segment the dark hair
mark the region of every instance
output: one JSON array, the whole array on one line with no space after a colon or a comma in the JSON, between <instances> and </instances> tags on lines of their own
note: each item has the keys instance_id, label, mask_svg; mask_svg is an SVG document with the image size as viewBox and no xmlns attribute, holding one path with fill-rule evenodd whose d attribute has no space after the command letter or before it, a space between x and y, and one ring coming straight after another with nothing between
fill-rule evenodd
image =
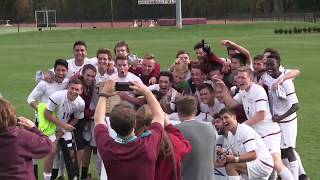
<instances>
[{"instance_id":1,"label":"dark hair","mask_svg":"<svg viewBox=\"0 0 320 180\"><path fill-rule=\"evenodd\" d=\"M184 96L176 100L177 109L177 112L182 115L186 116L190 116L197 112L198 105L196 98L193 96Z\"/></svg>"},{"instance_id":2,"label":"dark hair","mask_svg":"<svg viewBox=\"0 0 320 180\"><path fill-rule=\"evenodd\" d=\"M136 113L134 109L131 104L126 103L122 102L116 105L115 105L110 113L110 124L112 129L114 129L117 134L123 137L124 137L130 134L135 126L136 117Z\"/></svg>"},{"instance_id":3,"label":"dark hair","mask_svg":"<svg viewBox=\"0 0 320 180\"><path fill-rule=\"evenodd\" d=\"M64 59L56 59L54 65L54 69L55 71L58 65L64 66L68 71L68 62Z\"/></svg>"},{"instance_id":4,"label":"dark hair","mask_svg":"<svg viewBox=\"0 0 320 180\"><path fill-rule=\"evenodd\" d=\"M281 62L281 60L280 56L277 55L277 54L272 54L268 56L267 59L275 59L277 62L279 66Z\"/></svg>"},{"instance_id":5,"label":"dark hair","mask_svg":"<svg viewBox=\"0 0 320 180\"><path fill-rule=\"evenodd\" d=\"M16 111L13 105L8 101L3 98L0 98L0 133L7 132L8 132L8 128L11 127L15 126L17 122L16 117Z\"/></svg>"},{"instance_id":6,"label":"dark hair","mask_svg":"<svg viewBox=\"0 0 320 180\"><path fill-rule=\"evenodd\" d=\"M228 114L236 116L236 114L234 110L230 108L224 108L219 112L220 116L226 113L228 113Z\"/></svg>"},{"instance_id":7,"label":"dark hair","mask_svg":"<svg viewBox=\"0 0 320 180\"><path fill-rule=\"evenodd\" d=\"M173 76L171 72L169 71L161 71L159 75L159 80L161 76L165 76L168 77L170 82L172 83L173 81Z\"/></svg>"},{"instance_id":8,"label":"dark hair","mask_svg":"<svg viewBox=\"0 0 320 180\"><path fill-rule=\"evenodd\" d=\"M221 118L221 113L220 112L215 114L214 113L213 119Z\"/></svg>"},{"instance_id":9,"label":"dark hair","mask_svg":"<svg viewBox=\"0 0 320 180\"><path fill-rule=\"evenodd\" d=\"M279 52L276 50L272 48L267 48L264 50L264 54L265 53L269 52L271 54L275 54L279 56L280 56Z\"/></svg>"},{"instance_id":10,"label":"dark hair","mask_svg":"<svg viewBox=\"0 0 320 180\"><path fill-rule=\"evenodd\" d=\"M123 55L118 55L117 57L116 55L115 62L117 65L117 61L120 60L127 60L128 61L128 57ZM130 62L128 62L128 63L129 63Z\"/></svg>"},{"instance_id":11,"label":"dark hair","mask_svg":"<svg viewBox=\"0 0 320 180\"><path fill-rule=\"evenodd\" d=\"M240 53L238 53L234 55L231 57L231 59L235 59L239 60L240 64L244 66L245 65L246 65L247 58L244 54Z\"/></svg>"},{"instance_id":12,"label":"dark hair","mask_svg":"<svg viewBox=\"0 0 320 180\"><path fill-rule=\"evenodd\" d=\"M85 65L84 65L81 72L82 77L88 69L89 69L95 72L96 73L97 73L97 69L95 68L96 67L91 64L87 64Z\"/></svg>"},{"instance_id":13,"label":"dark hair","mask_svg":"<svg viewBox=\"0 0 320 180\"><path fill-rule=\"evenodd\" d=\"M202 42L199 42L195 44L193 49L195 50L201 48L202 48Z\"/></svg>"},{"instance_id":14,"label":"dark hair","mask_svg":"<svg viewBox=\"0 0 320 180\"><path fill-rule=\"evenodd\" d=\"M128 44L124 41L119 41L121 42L117 42L114 47L114 52L116 55L116 48L125 46L128 53L130 53L130 50Z\"/></svg>"},{"instance_id":15,"label":"dark hair","mask_svg":"<svg viewBox=\"0 0 320 180\"><path fill-rule=\"evenodd\" d=\"M178 56L182 54L186 54L190 57L189 53L185 50L179 50L176 55L176 58L180 57Z\"/></svg>"},{"instance_id":16,"label":"dark hair","mask_svg":"<svg viewBox=\"0 0 320 180\"><path fill-rule=\"evenodd\" d=\"M262 60L263 60L264 56L260 54L258 55L256 55L253 60L255 61Z\"/></svg>"},{"instance_id":17,"label":"dark hair","mask_svg":"<svg viewBox=\"0 0 320 180\"><path fill-rule=\"evenodd\" d=\"M201 72L201 67L199 63L192 63L190 66L190 70L194 68L195 69L199 69Z\"/></svg>"},{"instance_id":18,"label":"dark hair","mask_svg":"<svg viewBox=\"0 0 320 180\"><path fill-rule=\"evenodd\" d=\"M69 80L68 86L69 85L70 86L72 84L79 84L83 85L82 81L78 78L80 77L74 76L72 76Z\"/></svg>"},{"instance_id":19,"label":"dark hair","mask_svg":"<svg viewBox=\"0 0 320 180\"><path fill-rule=\"evenodd\" d=\"M108 55L108 59L111 60L112 58L112 54L110 50L106 48L99 48L96 53L96 57L98 58L98 55L101 54L107 54Z\"/></svg>"},{"instance_id":20,"label":"dark hair","mask_svg":"<svg viewBox=\"0 0 320 180\"><path fill-rule=\"evenodd\" d=\"M227 50L228 55L230 55L229 51L233 50L237 50L234 48L229 46L226 48Z\"/></svg>"},{"instance_id":21,"label":"dark hair","mask_svg":"<svg viewBox=\"0 0 320 180\"><path fill-rule=\"evenodd\" d=\"M203 89L208 89L210 93L214 93L214 89L211 84L205 83L203 83L198 86L198 90L201 91Z\"/></svg>"},{"instance_id":22,"label":"dark hair","mask_svg":"<svg viewBox=\"0 0 320 180\"><path fill-rule=\"evenodd\" d=\"M74 50L76 46L80 45L85 46L86 50L87 48L87 46L85 42L81 40L77 41L76 40L73 46L73 48Z\"/></svg>"}]
</instances>

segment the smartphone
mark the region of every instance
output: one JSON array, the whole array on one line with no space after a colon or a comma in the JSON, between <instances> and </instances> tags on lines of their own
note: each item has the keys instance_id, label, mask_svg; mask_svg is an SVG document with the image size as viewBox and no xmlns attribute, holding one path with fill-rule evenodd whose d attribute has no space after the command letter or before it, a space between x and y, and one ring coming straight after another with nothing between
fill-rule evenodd
<instances>
[{"instance_id":1,"label":"smartphone","mask_svg":"<svg viewBox=\"0 0 320 180\"><path fill-rule=\"evenodd\" d=\"M117 91L131 91L133 90L129 87L130 85L130 83L128 82L116 82L115 89Z\"/></svg>"}]
</instances>

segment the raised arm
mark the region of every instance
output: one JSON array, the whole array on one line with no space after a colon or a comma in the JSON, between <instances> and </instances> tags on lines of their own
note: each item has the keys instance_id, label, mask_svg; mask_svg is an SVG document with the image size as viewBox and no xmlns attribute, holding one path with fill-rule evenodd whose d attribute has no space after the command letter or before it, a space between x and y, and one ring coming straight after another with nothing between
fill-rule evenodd
<instances>
[{"instance_id":1,"label":"raised arm","mask_svg":"<svg viewBox=\"0 0 320 180\"><path fill-rule=\"evenodd\" d=\"M139 94L140 94L144 95L152 113L154 117L152 123L157 122L164 126L164 114L165 114L156 98L153 94L149 89L149 88L142 83L138 82L131 82L132 84L133 85L129 87L131 88Z\"/></svg>"},{"instance_id":2,"label":"raised arm","mask_svg":"<svg viewBox=\"0 0 320 180\"><path fill-rule=\"evenodd\" d=\"M215 77L212 77L212 79L215 83L216 85L216 89L215 91L216 97L220 102L225 104L228 108L233 108L239 105L240 103L231 97L231 96L227 87L223 81L222 80Z\"/></svg>"},{"instance_id":3,"label":"raised arm","mask_svg":"<svg viewBox=\"0 0 320 180\"><path fill-rule=\"evenodd\" d=\"M252 57L249 51L250 50L248 50L245 48L239 45L232 41L228 40L223 40L222 39L221 44L227 47L230 47L237 50L241 53L247 57L247 61L246 64L250 66L252 66Z\"/></svg>"}]
</instances>

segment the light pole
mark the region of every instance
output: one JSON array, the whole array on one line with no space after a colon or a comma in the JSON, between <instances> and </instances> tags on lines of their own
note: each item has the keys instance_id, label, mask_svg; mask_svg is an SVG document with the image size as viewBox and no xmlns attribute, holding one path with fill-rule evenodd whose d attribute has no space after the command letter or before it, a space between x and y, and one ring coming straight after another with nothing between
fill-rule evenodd
<instances>
[{"instance_id":1,"label":"light pole","mask_svg":"<svg viewBox=\"0 0 320 180\"><path fill-rule=\"evenodd\" d=\"M181 0L176 0L176 27L181 29L182 27L182 19L181 4Z\"/></svg>"},{"instance_id":2,"label":"light pole","mask_svg":"<svg viewBox=\"0 0 320 180\"><path fill-rule=\"evenodd\" d=\"M113 0L110 0L110 4L111 14L111 28L113 28L113 23L114 19L113 12Z\"/></svg>"}]
</instances>

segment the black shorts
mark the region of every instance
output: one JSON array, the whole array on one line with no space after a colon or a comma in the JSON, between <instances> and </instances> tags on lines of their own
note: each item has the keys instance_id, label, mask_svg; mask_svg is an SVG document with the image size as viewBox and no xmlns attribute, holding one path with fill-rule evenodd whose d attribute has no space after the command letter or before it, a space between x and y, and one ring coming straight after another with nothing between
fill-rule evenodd
<instances>
[{"instance_id":1,"label":"black shorts","mask_svg":"<svg viewBox=\"0 0 320 180\"><path fill-rule=\"evenodd\" d=\"M76 129L73 132L77 148L77 150L81 150L85 148L83 147L89 146L89 141L86 141L83 136L84 127L86 122L86 120L82 120L84 119L80 120L79 121L75 126Z\"/></svg>"}]
</instances>

